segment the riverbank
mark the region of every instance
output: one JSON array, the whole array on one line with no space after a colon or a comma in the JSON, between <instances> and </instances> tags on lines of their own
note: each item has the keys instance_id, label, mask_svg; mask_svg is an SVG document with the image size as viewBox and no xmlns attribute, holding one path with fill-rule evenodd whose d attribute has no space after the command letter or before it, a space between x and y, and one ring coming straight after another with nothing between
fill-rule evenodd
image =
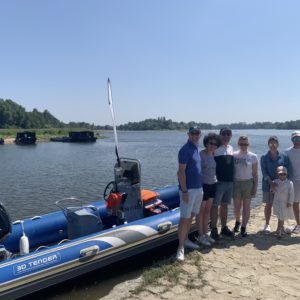
<instances>
[{"instance_id":1,"label":"riverbank","mask_svg":"<svg viewBox=\"0 0 300 300\"><path fill-rule=\"evenodd\" d=\"M49 142L51 138L68 136L69 135L69 131L83 131L85 130L81 128L77 129L64 129L54 128L51 128L47 129L27 129L29 130L21 129L0 129L0 135L4 140L4 144L13 144L15 140L17 133L17 132L28 131L32 131L36 132L37 143L38 142ZM95 135L97 139L101 139L105 138L101 131L94 131Z\"/></svg>"},{"instance_id":2,"label":"riverbank","mask_svg":"<svg viewBox=\"0 0 300 300\"><path fill-rule=\"evenodd\" d=\"M266 234L260 231L264 224L263 206L252 209L248 230L249 235L245 239L238 236L233 240L220 240L212 249L204 248L199 251L189 251L183 264L175 262L175 256L162 262L157 266L153 266L145 271L142 276L136 279L122 283L114 287L109 294L101 299L106 300L113 299L117 300L134 299L183 299L253 299L299 299L300 295L299 287L300 283L300 257L299 253L300 235L291 234L278 238L274 233ZM272 215L271 228L276 229L276 218ZM231 228L235 225L233 220L229 224Z\"/></svg>"}]
</instances>

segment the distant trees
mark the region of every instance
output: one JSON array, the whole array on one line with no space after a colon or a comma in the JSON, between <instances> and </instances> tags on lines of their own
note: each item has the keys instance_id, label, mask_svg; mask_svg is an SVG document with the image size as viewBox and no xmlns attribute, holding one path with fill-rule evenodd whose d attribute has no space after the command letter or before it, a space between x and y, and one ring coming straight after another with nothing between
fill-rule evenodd
<instances>
[{"instance_id":1,"label":"distant trees","mask_svg":"<svg viewBox=\"0 0 300 300\"><path fill-rule=\"evenodd\" d=\"M26 112L25 108L20 105L9 99L8 100L0 99L0 128L48 128L53 127L58 128L63 126L63 123L54 117L49 111L45 110L44 112L39 112L36 108L31 112Z\"/></svg>"},{"instance_id":2,"label":"distant trees","mask_svg":"<svg viewBox=\"0 0 300 300\"><path fill-rule=\"evenodd\" d=\"M56 118L47 110L40 112L36 109L31 112L26 112L25 108L11 100L10 99L6 100L0 98L0 128L50 128L83 128L93 130L111 130L113 126L107 125L103 125L103 126L91 124L84 122L77 122L63 123ZM248 124L244 122L225 124L212 125L211 123L202 123L193 121L187 122L176 122L163 116L156 119L148 119L138 122L130 122L117 126L119 130L186 130L192 126L197 126L203 129L218 129L224 127L229 127L233 129L300 129L300 120L281 122L257 122Z\"/></svg>"}]
</instances>

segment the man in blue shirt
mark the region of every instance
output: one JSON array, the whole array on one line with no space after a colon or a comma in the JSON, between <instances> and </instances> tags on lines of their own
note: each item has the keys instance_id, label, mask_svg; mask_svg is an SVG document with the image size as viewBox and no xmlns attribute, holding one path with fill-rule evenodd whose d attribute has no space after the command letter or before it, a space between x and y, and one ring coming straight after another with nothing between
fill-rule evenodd
<instances>
[{"instance_id":1,"label":"man in blue shirt","mask_svg":"<svg viewBox=\"0 0 300 300\"><path fill-rule=\"evenodd\" d=\"M192 219L194 216L199 215L199 212L203 196L202 187L201 161L198 148L199 138L200 140L201 132L198 127L191 127L188 132L189 139L185 145L183 145L178 154L178 160L179 164L178 175L180 199L180 221L178 230L179 242L176 259L179 261L184 261L184 248L199 249L199 246L188 239L188 235Z\"/></svg>"}]
</instances>

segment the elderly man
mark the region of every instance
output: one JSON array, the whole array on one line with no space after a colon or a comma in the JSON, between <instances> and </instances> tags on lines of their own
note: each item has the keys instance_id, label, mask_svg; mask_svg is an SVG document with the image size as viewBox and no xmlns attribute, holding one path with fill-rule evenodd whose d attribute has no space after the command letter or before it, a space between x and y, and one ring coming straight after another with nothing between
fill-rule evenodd
<instances>
[{"instance_id":1,"label":"elderly man","mask_svg":"<svg viewBox=\"0 0 300 300\"><path fill-rule=\"evenodd\" d=\"M178 160L179 164L178 175L180 199L180 220L178 232L179 242L176 259L179 261L184 261L184 248L199 249L199 246L188 239L188 235L193 217L199 214L201 204L203 195L202 188L201 159L199 154L198 145L201 134L199 127L191 127L188 132L188 140L186 144L182 146L178 154Z\"/></svg>"},{"instance_id":2,"label":"elderly man","mask_svg":"<svg viewBox=\"0 0 300 300\"><path fill-rule=\"evenodd\" d=\"M294 131L291 136L291 140L293 144L294 145L285 151L287 156L288 156L290 163L290 172L289 176L294 186L294 192L295 196L294 198L293 209L295 217L297 224L292 232L296 233L300 233L300 218L299 213L300 193L300 131Z\"/></svg>"}]
</instances>

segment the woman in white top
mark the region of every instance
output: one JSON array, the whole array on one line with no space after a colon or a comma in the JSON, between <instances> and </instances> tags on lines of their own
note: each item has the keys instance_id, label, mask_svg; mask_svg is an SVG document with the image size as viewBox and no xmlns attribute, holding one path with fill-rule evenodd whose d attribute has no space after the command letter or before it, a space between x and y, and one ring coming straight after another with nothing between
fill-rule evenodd
<instances>
[{"instance_id":1,"label":"woman in white top","mask_svg":"<svg viewBox=\"0 0 300 300\"><path fill-rule=\"evenodd\" d=\"M241 237L247 237L246 227L249 219L250 213L250 206L251 198L255 196L257 190L258 176L258 164L257 155L253 153L248 150L249 144L249 140L247 136L243 135L239 137L238 144L240 150L233 153L234 161L234 188L233 193L235 213L236 223L235 222L234 232L238 232L241 228ZM242 223L240 222L241 214L241 207L243 207L242 212Z\"/></svg>"}]
</instances>

